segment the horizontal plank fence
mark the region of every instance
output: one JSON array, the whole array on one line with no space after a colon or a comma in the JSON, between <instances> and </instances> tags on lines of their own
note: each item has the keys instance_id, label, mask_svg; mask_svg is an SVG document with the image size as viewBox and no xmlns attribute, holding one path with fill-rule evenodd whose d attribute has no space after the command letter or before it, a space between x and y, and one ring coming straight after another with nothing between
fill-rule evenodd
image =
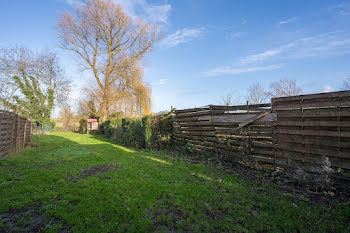
<instances>
[{"instance_id":1,"label":"horizontal plank fence","mask_svg":"<svg viewBox=\"0 0 350 233\"><path fill-rule=\"evenodd\" d=\"M181 110L176 110L174 118L174 142L178 145L182 146L191 143L197 151L223 154L223 160L230 160L253 159L256 161L273 164L273 123L277 115L271 112L270 104L259 104L256 105L224 106L212 105L206 107Z\"/></svg>"},{"instance_id":2,"label":"horizontal plank fence","mask_svg":"<svg viewBox=\"0 0 350 233\"><path fill-rule=\"evenodd\" d=\"M190 143L196 151L220 154L224 160L240 160L245 159L266 165L286 167L299 167L309 172L320 173L325 162L325 159L329 161L333 169L340 168L350 172L350 91L337 92L277 98L273 98L271 104L265 104L230 106L211 105L199 108L176 110L174 116L174 141L176 145L183 146Z\"/></svg>"},{"instance_id":3,"label":"horizontal plank fence","mask_svg":"<svg viewBox=\"0 0 350 233\"><path fill-rule=\"evenodd\" d=\"M4 111L0 110L0 159L6 157L11 154L18 152L22 148L29 144L31 140L31 130L32 126L31 121L27 120L27 118L20 116L16 113Z\"/></svg>"},{"instance_id":4,"label":"horizontal plank fence","mask_svg":"<svg viewBox=\"0 0 350 233\"><path fill-rule=\"evenodd\" d=\"M274 134L276 145L276 156L279 156L279 161L283 164L293 163L302 168L314 172L319 172L321 166L324 162L325 156L330 161L331 167L335 169L340 168L346 170L350 170L350 91L344 91L340 92L325 93L276 98L272 98L272 111L277 114L277 119L275 126Z\"/></svg>"}]
</instances>

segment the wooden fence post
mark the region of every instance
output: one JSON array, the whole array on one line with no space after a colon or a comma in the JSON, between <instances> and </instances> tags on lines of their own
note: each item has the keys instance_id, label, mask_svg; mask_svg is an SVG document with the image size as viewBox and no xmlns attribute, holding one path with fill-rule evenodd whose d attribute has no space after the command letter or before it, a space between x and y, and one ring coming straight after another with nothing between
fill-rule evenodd
<instances>
[{"instance_id":1,"label":"wooden fence post","mask_svg":"<svg viewBox=\"0 0 350 233\"><path fill-rule=\"evenodd\" d=\"M14 113L13 118L12 128L11 133L10 146L8 154L12 154L13 152L13 144L15 129L16 117L16 113Z\"/></svg>"},{"instance_id":2,"label":"wooden fence post","mask_svg":"<svg viewBox=\"0 0 350 233\"><path fill-rule=\"evenodd\" d=\"M31 143L32 135L32 131L33 129L32 128L33 126L31 121L29 121L30 123L29 136L30 134L29 139L29 143Z\"/></svg>"},{"instance_id":3,"label":"wooden fence post","mask_svg":"<svg viewBox=\"0 0 350 233\"><path fill-rule=\"evenodd\" d=\"M17 113L16 115L16 119L17 127L15 139L15 152L16 154L19 150L18 151L19 141L20 123L20 119Z\"/></svg>"},{"instance_id":4,"label":"wooden fence post","mask_svg":"<svg viewBox=\"0 0 350 233\"><path fill-rule=\"evenodd\" d=\"M27 143L26 140L27 140L26 136L27 132L27 120L26 118L24 130L23 143L23 147L25 147Z\"/></svg>"}]
</instances>

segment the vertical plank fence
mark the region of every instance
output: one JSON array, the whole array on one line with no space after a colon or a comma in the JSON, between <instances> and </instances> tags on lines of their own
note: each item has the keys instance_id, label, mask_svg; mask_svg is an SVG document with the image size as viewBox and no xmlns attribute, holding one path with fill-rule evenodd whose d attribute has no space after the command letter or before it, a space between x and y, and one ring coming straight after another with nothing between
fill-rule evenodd
<instances>
[{"instance_id":1,"label":"vertical plank fence","mask_svg":"<svg viewBox=\"0 0 350 233\"><path fill-rule=\"evenodd\" d=\"M18 152L22 148L29 144L31 140L31 125L32 127L31 121L27 120L27 118L19 116L18 114L11 112L4 111L0 110L0 159L6 157L11 154Z\"/></svg>"}]
</instances>

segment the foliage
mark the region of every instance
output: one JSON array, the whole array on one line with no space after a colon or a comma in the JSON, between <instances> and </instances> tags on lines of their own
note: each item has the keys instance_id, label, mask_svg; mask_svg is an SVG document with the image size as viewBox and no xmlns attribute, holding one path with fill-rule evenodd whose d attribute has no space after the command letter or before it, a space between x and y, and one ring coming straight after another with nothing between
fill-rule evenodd
<instances>
[{"instance_id":1,"label":"foliage","mask_svg":"<svg viewBox=\"0 0 350 233\"><path fill-rule=\"evenodd\" d=\"M54 130L56 126L56 122L52 120L50 120L48 124L49 127L51 127L51 130Z\"/></svg>"},{"instance_id":2,"label":"foliage","mask_svg":"<svg viewBox=\"0 0 350 233\"><path fill-rule=\"evenodd\" d=\"M116 112L116 113L109 115L107 119L108 120L110 121L110 126L113 127L117 127L122 125L123 112Z\"/></svg>"},{"instance_id":3,"label":"foliage","mask_svg":"<svg viewBox=\"0 0 350 233\"><path fill-rule=\"evenodd\" d=\"M15 105L19 113L30 118L34 124L39 125L44 125L50 123L51 112L53 108L54 104L54 97L53 90L49 89L46 94L40 90L39 84L37 79L32 76L23 75L21 79L17 76L14 76L13 79L19 88L22 95L21 97L17 95L14 96L15 101Z\"/></svg>"},{"instance_id":4,"label":"foliage","mask_svg":"<svg viewBox=\"0 0 350 233\"><path fill-rule=\"evenodd\" d=\"M167 114L151 115L146 116L137 118L123 118L121 113L116 113L109 116L107 121L102 123L102 128L105 136L115 141L123 144L129 146L138 148L149 149L163 149L171 144L172 132L172 118L171 114Z\"/></svg>"},{"instance_id":5,"label":"foliage","mask_svg":"<svg viewBox=\"0 0 350 233\"><path fill-rule=\"evenodd\" d=\"M224 170L216 169L200 164L191 164L181 160L177 161L164 152L150 151L152 152L135 151L119 146L100 136L55 132L40 138L36 141L37 147L28 148L17 154L0 161L0 232L178 232L349 232L350 206L345 202L331 201L325 204L289 193L279 185L269 182L259 182L236 175L227 174Z\"/></svg>"},{"instance_id":6,"label":"foliage","mask_svg":"<svg viewBox=\"0 0 350 233\"><path fill-rule=\"evenodd\" d=\"M80 119L79 122L79 131L83 133L86 133L87 131L87 123L86 119Z\"/></svg>"}]
</instances>

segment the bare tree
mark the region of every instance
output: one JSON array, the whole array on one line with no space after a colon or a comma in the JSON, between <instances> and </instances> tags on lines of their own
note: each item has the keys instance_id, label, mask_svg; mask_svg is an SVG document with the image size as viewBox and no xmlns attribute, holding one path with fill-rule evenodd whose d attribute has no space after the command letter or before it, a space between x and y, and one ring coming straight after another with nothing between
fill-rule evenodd
<instances>
[{"instance_id":1,"label":"bare tree","mask_svg":"<svg viewBox=\"0 0 350 233\"><path fill-rule=\"evenodd\" d=\"M34 73L33 70L32 54L29 50L22 47L13 47L15 48L1 49L0 52L0 83L1 87L0 96L0 101L2 106L5 110L9 110L13 101L13 97L15 94L18 88L13 78L15 75L20 77L28 73Z\"/></svg>"},{"instance_id":2,"label":"bare tree","mask_svg":"<svg viewBox=\"0 0 350 233\"><path fill-rule=\"evenodd\" d=\"M66 12L59 18L58 23L59 36L62 41L62 48L68 50L72 51L80 57L81 62L84 67L92 71L100 91L100 102L99 111L103 121L113 110L113 105L124 96L123 92L130 88L131 84L132 77L138 67L138 63L144 56L148 52L152 49L154 43L159 39L157 27L149 24L139 19L135 21L124 13L121 6L110 0L88 0L84 3L74 7L74 14Z\"/></svg>"},{"instance_id":3,"label":"bare tree","mask_svg":"<svg viewBox=\"0 0 350 233\"><path fill-rule=\"evenodd\" d=\"M254 83L248 87L248 102L251 104L260 104L265 102L267 98L267 96L266 92L262 86L259 82L256 82Z\"/></svg>"},{"instance_id":4,"label":"bare tree","mask_svg":"<svg viewBox=\"0 0 350 233\"><path fill-rule=\"evenodd\" d=\"M350 79L346 79L348 80L344 80L343 83L342 90L350 90Z\"/></svg>"},{"instance_id":5,"label":"bare tree","mask_svg":"<svg viewBox=\"0 0 350 233\"><path fill-rule=\"evenodd\" d=\"M273 82L270 85L270 89L267 93L268 96L273 98L276 97L291 96L298 95L302 94L302 88L297 86L296 81L296 80L285 79L281 79L281 80Z\"/></svg>"},{"instance_id":6,"label":"bare tree","mask_svg":"<svg viewBox=\"0 0 350 233\"><path fill-rule=\"evenodd\" d=\"M96 109L96 105L94 101L90 99L84 100L83 99L79 101L78 115L82 118L97 118L98 116L97 110Z\"/></svg>"},{"instance_id":7,"label":"bare tree","mask_svg":"<svg viewBox=\"0 0 350 233\"><path fill-rule=\"evenodd\" d=\"M67 79L64 72L59 63L58 57L55 53L48 51L37 53L23 47L12 47L14 48L0 49L0 84L1 88L0 97L0 101L5 106L12 108L11 106L15 106L15 97L23 97L24 93L21 93L21 88L19 88L19 83L26 83L25 79L28 78L33 79L38 86L41 93L47 94L52 91L54 98L54 104L59 105L65 102L70 91L70 80Z\"/></svg>"},{"instance_id":8,"label":"bare tree","mask_svg":"<svg viewBox=\"0 0 350 233\"><path fill-rule=\"evenodd\" d=\"M73 123L73 116L74 118L72 111L71 112L71 107L68 105L66 105L62 107L59 114L59 119L63 124L63 126L64 130L68 130L72 129Z\"/></svg>"},{"instance_id":9,"label":"bare tree","mask_svg":"<svg viewBox=\"0 0 350 233\"><path fill-rule=\"evenodd\" d=\"M221 97L221 101L220 99L219 103L226 106L232 106L242 104L242 99L241 97L236 95L235 92L231 92L226 95Z\"/></svg>"}]
</instances>

